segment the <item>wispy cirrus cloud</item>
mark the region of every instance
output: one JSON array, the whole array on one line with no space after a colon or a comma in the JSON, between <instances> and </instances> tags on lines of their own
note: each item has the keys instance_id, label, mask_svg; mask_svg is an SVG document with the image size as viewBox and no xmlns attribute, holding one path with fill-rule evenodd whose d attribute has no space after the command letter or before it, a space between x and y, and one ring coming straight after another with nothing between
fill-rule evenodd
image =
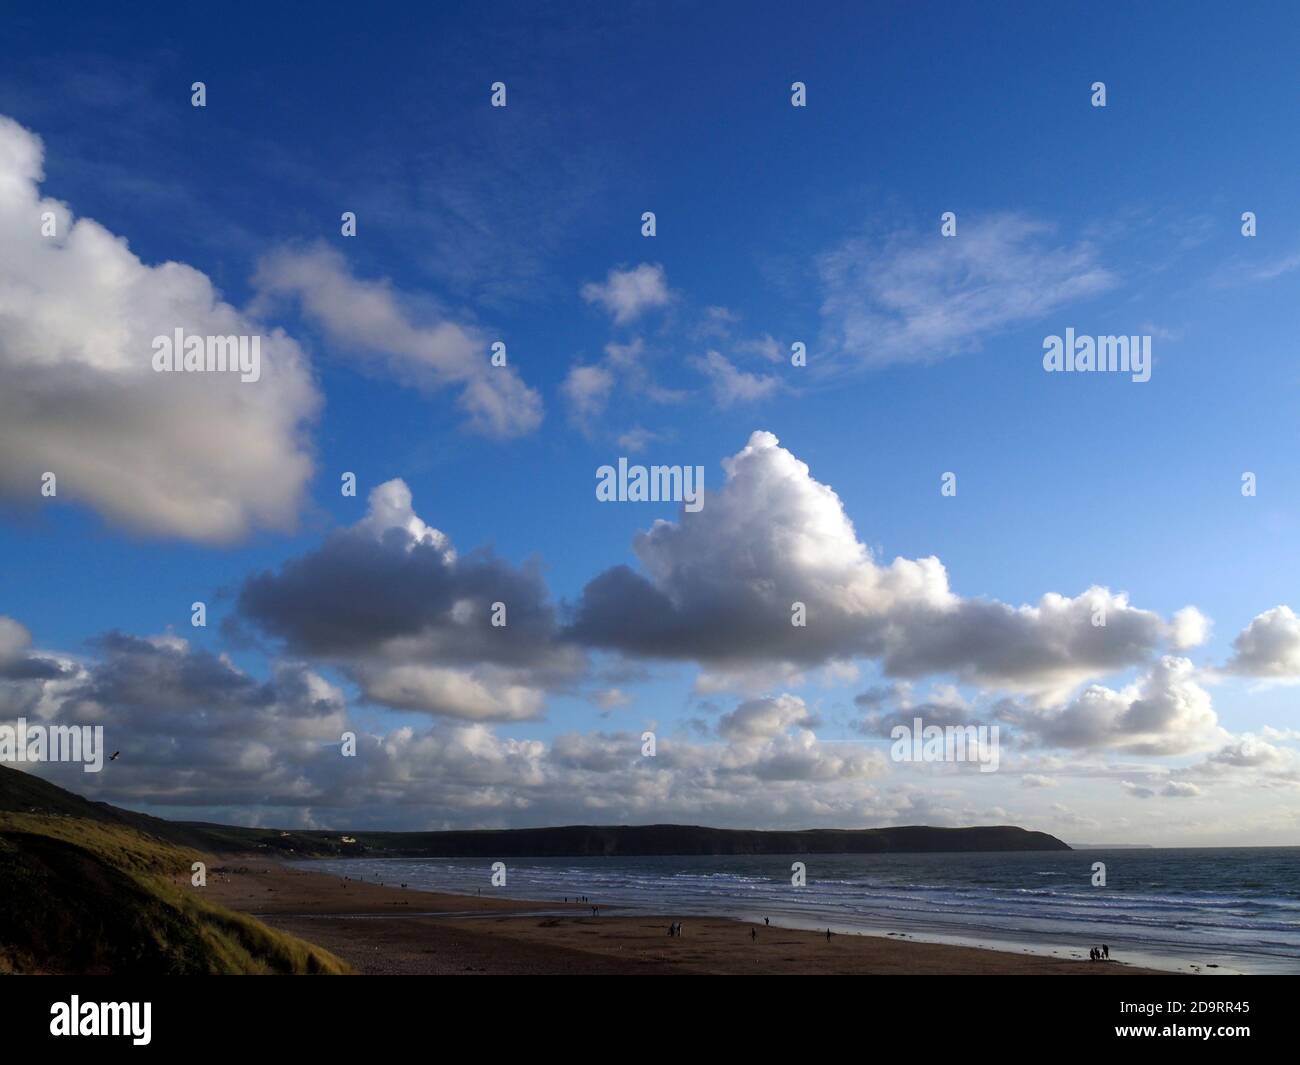
<instances>
[{"instance_id":1,"label":"wispy cirrus cloud","mask_svg":"<svg viewBox=\"0 0 1300 1065\"><path fill-rule=\"evenodd\" d=\"M768 398L782 389L782 382L776 375L751 373L739 368L718 351L710 350L702 357L694 360L694 364L709 380L714 401L721 407L728 408L736 405L755 402Z\"/></svg>"},{"instance_id":2,"label":"wispy cirrus cloud","mask_svg":"<svg viewBox=\"0 0 1300 1065\"><path fill-rule=\"evenodd\" d=\"M1214 288L1233 288L1270 282L1300 269L1300 251L1291 251L1262 259L1236 255L1224 262L1210 275L1209 283Z\"/></svg>"},{"instance_id":3,"label":"wispy cirrus cloud","mask_svg":"<svg viewBox=\"0 0 1300 1065\"><path fill-rule=\"evenodd\" d=\"M928 233L896 233L881 240L865 234L853 237L818 257L817 266L823 290L821 313L830 345L839 355L871 365L934 361L969 350L1009 327L1039 318L1067 304L1104 292L1116 283L1116 276L1099 262L1096 246L1086 241L1064 243L1055 238L1053 226L1014 212L960 221L956 236L941 237L938 224Z\"/></svg>"},{"instance_id":4,"label":"wispy cirrus cloud","mask_svg":"<svg viewBox=\"0 0 1300 1065\"><path fill-rule=\"evenodd\" d=\"M320 243L304 248L281 248L262 258L253 279L264 303L292 298L298 301L305 316L324 331L332 342L353 349L404 384L430 392L448 388L458 391L458 402L474 431L504 439L533 431L542 422L543 410L540 394L526 385L511 365L495 366L490 362L489 336L475 324L460 322L433 306L421 320L406 306L410 302L387 281L356 278L341 253Z\"/></svg>"}]
</instances>

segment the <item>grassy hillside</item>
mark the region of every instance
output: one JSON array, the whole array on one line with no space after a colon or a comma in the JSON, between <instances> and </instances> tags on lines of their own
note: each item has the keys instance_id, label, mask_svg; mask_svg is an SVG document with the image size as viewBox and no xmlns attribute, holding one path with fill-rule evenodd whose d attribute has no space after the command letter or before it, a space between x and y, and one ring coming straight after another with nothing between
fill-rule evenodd
<instances>
[{"instance_id":1,"label":"grassy hillside","mask_svg":"<svg viewBox=\"0 0 1300 1065\"><path fill-rule=\"evenodd\" d=\"M211 851L209 837L201 832L193 832L184 825L121 809L105 803L91 801L31 774L0 765L0 812L69 816L89 821L134 828L149 836L185 847Z\"/></svg>"},{"instance_id":2,"label":"grassy hillside","mask_svg":"<svg viewBox=\"0 0 1300 1065\"><path fill-rule=\"evenodd\" d=\"M253 918L209 903L188 883L193 860L209 861L204 854L152 837L133 826L62 813L2 811L0 821L0 973L43 973L161 975L214 974L335 974L349 972L347 966L328 952L291 936L270 929Z\"/></svg>"}]
</instances>

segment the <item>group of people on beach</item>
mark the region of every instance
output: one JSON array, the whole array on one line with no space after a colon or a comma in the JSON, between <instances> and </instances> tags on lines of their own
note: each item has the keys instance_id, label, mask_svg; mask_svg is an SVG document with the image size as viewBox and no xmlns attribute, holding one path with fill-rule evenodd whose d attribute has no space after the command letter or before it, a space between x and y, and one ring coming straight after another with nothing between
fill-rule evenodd
<instances>
[{"instance_id":1,"label":"group of people on beach","mask_svg":"<svg viewBox=\"0 0 1300 1065\"><path fill-rule=\"evenodd\" d=\"M599 917L599 906L591 904L589 897L581 895L573 897L572 901L576 903L580 902L585 903L591 907L593 917ZM565 903L570 903L570 897L566 896L564 899Z\"/></svg>"},{"instance_id":2,"label":"group of people on beach","mask_svg":"<svg viewBox=\"0 0 1300 1065\"><path fill-rule=\"evenodd\" d=\"M1109 960L1109 946L1103 943L1100 947L1095 947L1090 949L1090 960L1094 961L1105 960Z\"/></svg>"}]
</instances>

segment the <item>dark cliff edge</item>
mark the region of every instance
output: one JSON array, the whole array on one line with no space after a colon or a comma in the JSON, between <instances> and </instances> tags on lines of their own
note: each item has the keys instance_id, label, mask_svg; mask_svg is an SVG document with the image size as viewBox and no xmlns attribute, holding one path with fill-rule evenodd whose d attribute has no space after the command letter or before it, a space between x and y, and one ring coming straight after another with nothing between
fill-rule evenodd
<instances>
[{"instance_id":1,"label":"dark cliff edge","mask_svg":"<svg viewBox=\"0 0 1300 1065\"><path fill-rule=\"evenodd\" d=\"M70 816L125 825L174 844L219 853L262 851L289 857L461 857L480 858L541 857L848 854L1025 851L1070 851L1068 844L1048 834L1011 826L944 828L922 826L852 829L776 830L723 829L685 825L570 826L497 830L417 832L279 830L169 821L87 800L28 774L0 766L0 810Z\"/></svg>"}]
</instances>

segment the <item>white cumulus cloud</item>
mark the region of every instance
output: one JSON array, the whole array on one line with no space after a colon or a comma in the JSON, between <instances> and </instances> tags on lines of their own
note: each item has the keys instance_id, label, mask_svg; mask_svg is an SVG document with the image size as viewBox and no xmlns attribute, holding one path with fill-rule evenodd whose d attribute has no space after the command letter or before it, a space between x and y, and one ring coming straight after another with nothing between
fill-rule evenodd
<instances>
[{"instance_id":1,"label":"white cumulus cloud","mask_svg":"<svg viewBox=\"0 0 1300 1065\"><path fill-rule=\"evenodd\" d=\"M89 506L114 523L144 533L212 543L232 542L258 527L286 531L294 527L313 464L305 429L321 404L304 356L297 344L280 329L269 329L225 302L205 274L180 262L147 265L129 250L126 240L41 192L43 147L38 136L0 115L0 454L0 494L22 502L38 503L43 473L55 473L58 499ZM176 329L198 336L260 336L261 379L244 383L235 372L157 373L152 367L154 337L174 335ZM55 235L42 236L42 217L54 217Z\"/></svg>"},{"instance_id":2,"label":"white cumulus cloud","mask_svg":"<svg viewBox=\"0 0 1300 1065\"><path fill-rule=\"evenodd\" d=\"M665 306L671 301L671 294L668 288L664 268L658 264L642 263L631 269L610 269L604 283L589 282L582 286L581 293L584 300L602 306L613 318L616 324L622 325L636 319L647 309Z\"/></svg>"}]
</instances>

